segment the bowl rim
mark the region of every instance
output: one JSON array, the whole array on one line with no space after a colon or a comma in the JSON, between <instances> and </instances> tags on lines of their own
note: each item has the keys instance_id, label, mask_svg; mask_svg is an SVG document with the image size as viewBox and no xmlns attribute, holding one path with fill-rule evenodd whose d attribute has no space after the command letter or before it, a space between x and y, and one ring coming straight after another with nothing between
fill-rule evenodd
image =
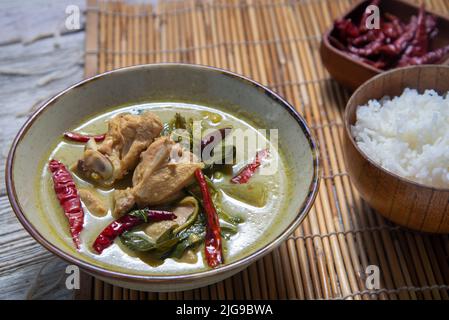
<instances>
[{"instance_id":1,"label":"bowl rim","mask_svg":"<svg viewBox=\"0 0 449 320\"><path fill-rule=\"evenodd\" d=\"M19 221L35 240L51 252L69 263L77 265L89 273L100 277L135 283L155 284L176 279L182 283L201 278L206 278L238 270L268 253L279 245L295 230L304 219L310 210L317 195L321 179L319 153L318 145L304 119L284 98L261 84L249 78L230 71L205 65L181 63L156 63L154 64L144 64L125 67L105 72L80 81L60 92L42 104L27 120L17 134L13 142L7 158L5 173L7 194L13 210ZM312 156L312 179L306 197L293 221L269 244L228 264L216 268L184 274L155 275L135 274L112 270L83 260L57 247L40 234L26 217L17 198L13 177L13 171L16 149L27 132L43 111L52 106L61 96L74 89L85 85L100 78L107 77L112 74L132 72L141 69L161 68L162 67L179 67L189 69L193 68L215 73L219 73L260 89L271 99L284 108L297 123L308 141Z\"/></svg>"},{"instance_id":2,"label":"bowl rim","mask_svg":"<svg viewBox=\"0 0 449 320\"><path fill-rule=\"evenodd\" d=\"M344 121L345 131L350 140L352 145L362 156L362 157L372 165L384 173L393 177L397 179L406 184L413 185L414 187L427 189L428 190L439 192L449 192L449 188L435 187L417 182L399 175L384 168L373 160L361 150L355 141L352 135L351 129L351 125L353 125L349 123L349 112L350 106L357 95L364 90L370 84L378 80L383 77L389 76L390 74L402 72L405 70L416 69L439 69L443 68L449 70L449 65L416 65L414 66L409 66L405 67L397 68L387 71L381 73L368 80L359 87L351 96L346 105L344 117ZM355 107L355 112L357 111L357 107Z\"/></svg>"}]
</instances>

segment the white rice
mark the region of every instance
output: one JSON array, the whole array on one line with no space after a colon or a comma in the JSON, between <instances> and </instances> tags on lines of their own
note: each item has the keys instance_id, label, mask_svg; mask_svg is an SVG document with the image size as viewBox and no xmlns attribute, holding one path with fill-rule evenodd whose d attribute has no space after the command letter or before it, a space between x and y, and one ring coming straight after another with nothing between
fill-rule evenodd
<instances>
[{"instance_id":1,"label":"white rice","mask_svg":"<svg viewBox=\"0 0 449 320\"><path fill-rule=\"evenodd\" d=\"M361 150L371 159L386 169L401 176L419 183L435 187L449 188L449 92L444 96L440 96L433 90L427 90L421 95L416 90L406 88L401 96L392 98L385 97L381 100L370 100L367 105L359 106L356 114L357 122L352 128L352 134Z\"/></svg>"}]
</instances>

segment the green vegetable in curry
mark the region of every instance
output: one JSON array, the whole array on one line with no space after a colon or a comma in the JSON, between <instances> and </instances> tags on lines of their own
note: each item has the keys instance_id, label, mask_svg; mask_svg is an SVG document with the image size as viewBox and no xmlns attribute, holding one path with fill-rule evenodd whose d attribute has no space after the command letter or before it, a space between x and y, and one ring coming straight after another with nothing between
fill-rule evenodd
<instances>
[{"instance_id":1,"label":"green vegetable in curry","mask_svg":"<svg viewBox=\"0 0 449 320\"><path fill-rule=\"evenodd\" d=\"M82 200L89 216L92 210L85 201L106 199L111 194L112 205L111 211L115 218L97 237L92 248L100 257L104 249L113 245L115 238L130 250L136 252L140 258L147 257L152 261L169 258L179 259L183 262L187 262L200 247L206 248L210 235L210 216L216 214L216 229L227 254L229 242L235 241L248 212L242 214L238 207L230 205L234 199L257 208L262 208L266 199L263 189L258 188L257 183L250 183L256 194L251 195L243 194L251 190L229 182L235 174L236 148L226 136L238 122L230 122L228 116L212 112L203 113L188 111L185 115L179 108L172 119L159 120L158 115L146 111L127 113L121 113L107 119L110 131L102 134L86 134L81 138L89 142L75 141L79 143L86 143L83 156L79 158L79 147L76 152L78 161L75 166L70 165L76 176L76 184L90 183L89 189L91 194ZM202 183L198 177L191 179L176 192L167 193L163 201L154 198L160 191L164 194L164 189L184 183L181 175L178 181L170 180L170 171L179 164L162 148L172 149L187 154L194 154L193 146L201 146L201 151L207 147L208 155L202 153L200 158L196 157L192 166L201 167ZM120 158L136 146L141 149L132 151L136 163L118 173L118 164L126 164ZM204 258L211 267L224 262L222 258L211 264L206 249ZM200 129L201 138L194 142L193 131ZM245 174L246 180L254 173L254 169L247 167ZM116 132L120 133L122 141L111 142ZM87 129L83 132L103 132L104 129L92 130ZM101 175L102 168L108 169L107 175ZM87 174L98 177L98 181L90 179ZM152 159L162 162L153 166ZM133 130L140 132L143 136L134 135ZM152 184L151 178L156 177L157 184ZM152 129L158 134L151 137ZM107 151L110 145L115 150ZM209 195L205 198L205 187ZM222 139L210 138L215 135ZM65 156L67 160L74 156ZM237 168L243 168L241 162ZM109 194L102 194L103 189ZM137 189L143 184L145 188ZM160 129L155 129L160 123ZM71 145L67 142L64 147ZM180 168L183 162L181 157Z\"/></svg>"}]
</instances>

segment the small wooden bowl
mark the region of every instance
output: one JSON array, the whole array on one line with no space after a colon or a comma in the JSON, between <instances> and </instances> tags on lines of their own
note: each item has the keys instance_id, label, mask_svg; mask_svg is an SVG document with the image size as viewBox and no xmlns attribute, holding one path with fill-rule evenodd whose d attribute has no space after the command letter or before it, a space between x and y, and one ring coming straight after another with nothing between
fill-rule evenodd
<instances>
[{"instance_id":1,"label":"small wooden bowl","mask_svg":"<svg viewBox=\"0 0 449 320\"><path fill-rule=\"evenodd\" d=\"M449 233L449 188L434 188L414 182L387 171L367 157L358 147L351 135L351 127L356 121L356 111L358 106L366 104L370 99L380 99L385 96L399 96L406 87L416 89L421 93L426 89L435 89L440 95L449 91L449 66L425 65L397 69L383 73L371 79L357 89L348 102L345 113L345 132L344 151L346 166L352 181L365 201L386 218L398 224L415 230L436 233Z\"/></svg>"},{"instance_id":2,"label":"small wooden bowl","mask_svg":"<svg viewBox=\"0 0 449 320\"><path fill-rule=\"evenodd\" d=\"M320 50L321 57L324 65L333 78L344 86L354 90L366 81L376 75L385 71L379 69L352 58L332 45L330 39L335 36L335 29L333 25L323 36L321 43ZM419 10L419 6L400 0L383 0L380 5L380 13L385 12L391 13L399 17L403 21L408 22L412 15L417 15ZM426 10L436 16L439 33L431 42L430 51L442 47L449 44L449 18L428 10ZM352 7L342 18L350 18L354 21L358 22L357 17L361 17L363 12L371 0L367 0L359 3ZM448 65L449 59L443 63Z\"/></svg>"}]
</instances>

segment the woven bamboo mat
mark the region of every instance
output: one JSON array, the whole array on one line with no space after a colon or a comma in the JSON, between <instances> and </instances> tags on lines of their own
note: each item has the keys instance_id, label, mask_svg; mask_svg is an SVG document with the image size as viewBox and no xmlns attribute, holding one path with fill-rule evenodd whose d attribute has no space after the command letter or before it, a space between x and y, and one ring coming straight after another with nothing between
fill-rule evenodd
<instances>
[{"instance_id":1,"label":"woven bamboo mat","mask_svg":"<svg viewBox=\"0 0 449 320\"><path fill-rule=\"evenodd\" d=\"M90 0L87 11L86 76L129 65L160 62L185 62L216 66L248 76L272 88L290 101L307 120L319 142L323 169L322 185L314 207L304 222L281 247L233 277L217 284L191 291L172 293L144 293L112 286L85 274L77 298L90 299L369 299L449 299L449 237L424 235L405 230L387 222L363 202L352 185L345 169L342 152L342 113L350 94L329 77L320 60L318 48L323 31L355 1L349 0L260 0L216 0L196 1L192 0L161 2L155 6L112 2L98 2ZM365 271L369 264L380 267L381 289L368 290L365 285L366 275ZM449 14L449 0L430 0L425 3L432 10Z\"/></svg>"}]
</instances>

